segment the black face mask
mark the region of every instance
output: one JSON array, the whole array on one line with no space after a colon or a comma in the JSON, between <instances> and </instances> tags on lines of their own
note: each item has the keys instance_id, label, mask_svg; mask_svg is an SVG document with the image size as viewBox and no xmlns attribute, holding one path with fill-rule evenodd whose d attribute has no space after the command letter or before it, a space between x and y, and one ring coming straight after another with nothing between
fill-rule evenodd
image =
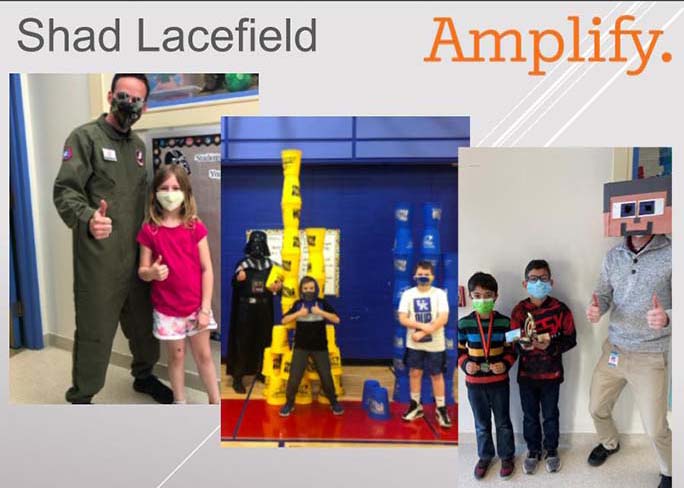
<instances>
[{"instance_id":1,"label":"black face mask","mask_svg":"<svg viewBox=\"0 0 684 488\"><path fill-rule=\"evenodd\" d=\"M122 91L117 93L112 97L111 112L116 119L120 127L126 131L140 118L144 104L144 99L137 97L132 97L127 93Z\"/></svg>"},{"instance_id":2,"label":"black face mask","mask_svg":"<svg viewBox=\"0 0 684 488\"><path fill-rule=\"evenodd\" d=\"M305 302L313 302L316 298L316 293L314 292L304 292L303 294L302 292L302 297Z\"/></svg>"}]
</instances>

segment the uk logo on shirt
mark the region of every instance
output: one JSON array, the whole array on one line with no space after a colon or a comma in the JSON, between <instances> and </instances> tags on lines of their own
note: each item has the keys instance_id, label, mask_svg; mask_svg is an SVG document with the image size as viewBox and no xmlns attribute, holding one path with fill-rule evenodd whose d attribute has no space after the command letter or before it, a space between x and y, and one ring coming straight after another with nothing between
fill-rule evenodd
<instances>
[{"instance_id":1,"label":"uk logo on shirt","mask_svg":"<svg viewBox=\"0 0 684 488\"><path fill-rule=\"evenodd\" d=\"M429 298L414 298L413 303L413 308L416 321L422 323L429 323L432 321L432 317L431 302Z\"/></svg>"}]
</instances>

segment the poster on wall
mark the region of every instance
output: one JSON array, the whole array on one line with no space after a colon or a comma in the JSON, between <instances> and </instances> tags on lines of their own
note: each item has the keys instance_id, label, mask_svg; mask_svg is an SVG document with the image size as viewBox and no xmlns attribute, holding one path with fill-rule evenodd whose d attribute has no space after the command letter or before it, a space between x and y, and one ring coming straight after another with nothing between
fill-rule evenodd
<instances>
[{"instance_id":1,"label":"poster on wall","mask_svg":"<svg viewBox=\"0 0 684 488\"><path fill-rule=\"evenodd\" d=\"M212 74L190 73L151 73L147 75L150 86L150 92L148 100L148 107L152 109L172 105L183 105L201 102L208 102L231 98L241 95L246 96L258 93L259 74L249 73L222 73Z\"/></svg>"},{"instance_id":2,"label":"poster on wall","mask_svg":"<svg viewBox=\"0 0 684 488\"><path fill-rule=\"evenodd\" d=\"M184 167L189 174L193 191L197 204L199 217L207 227L208 233L208 239L215 279L213 288L212 303L213 314L217 318L221 317L221 313L220 246L220 212L221 184L220 147L221 139L220 134L208 134L204 135L177 135L166 137L156 137L152 138L153 154L153 167L155 172L162 164L178 164Z\"/></svg>"},{"instance_id":3,"label":"poster on wall","mask_svg":"<svg viewBox=\"0 0 684 488\"><path fill-rule=\"evenodd\" d=\"M339 271L340 229L326 229L323 251L326 281L323 294L333 296L339 296L339 279L340 275ZM281 253L283 238L283 229L263 229L267 236L267 241L271 255L270 258L276 263L281 264ZM300 230L300 240L301 246L299 277L300 279L307 274L308 256L308 248L306 234L304 230ZM252 230L246 232L246 243Z\"/></svg>"}]
</instances>

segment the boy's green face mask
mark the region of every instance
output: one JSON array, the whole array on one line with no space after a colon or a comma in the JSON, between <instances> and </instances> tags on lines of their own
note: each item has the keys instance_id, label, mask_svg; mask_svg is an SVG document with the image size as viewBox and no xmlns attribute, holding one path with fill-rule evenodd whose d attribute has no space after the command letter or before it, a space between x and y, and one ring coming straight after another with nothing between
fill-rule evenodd
<instances>
[{"instance_id":1,"label":"boy's green face mask","mask_svg":"<svg viewBox=\"0 0 684 488\"><path fill-rule=\"evenodd\" d=\"M489 315L493 311L494 307L494 298L480 298L478 299L473 299L472 302L473 309L480 315Z\"/></svg>"}]
</instances>

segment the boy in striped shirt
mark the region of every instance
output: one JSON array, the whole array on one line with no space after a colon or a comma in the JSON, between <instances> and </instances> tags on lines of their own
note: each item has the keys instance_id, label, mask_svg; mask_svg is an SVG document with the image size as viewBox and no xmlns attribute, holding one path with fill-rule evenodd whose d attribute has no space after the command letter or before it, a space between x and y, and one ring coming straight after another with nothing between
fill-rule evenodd
<instances>
[{"instance_id":1,"label":"boy in striped shirt","mask_svg":"<svg viewBox=\"0 0 684 488\"><path fill-rule=\"evenodd\" d=\"M514 470L514 454L515 450L513 430L509 410L509 382L508 373L515 361L515 353L512 347L506 343L505 335L510 329L510 319L494 310L494 304L498 296L498 285L493 275L477 272L468 280L468 289L475 310L458 321L458 364L466 374L465 378L469 399L475 422L479 459L474 469L475 478L480 479L484 477L495 454L495 450L491 431L491 418L493 413L495 422L497 439L496 448L501 461L500 476L505 479L510 478Z\"/></svg>"}]
</instances>

